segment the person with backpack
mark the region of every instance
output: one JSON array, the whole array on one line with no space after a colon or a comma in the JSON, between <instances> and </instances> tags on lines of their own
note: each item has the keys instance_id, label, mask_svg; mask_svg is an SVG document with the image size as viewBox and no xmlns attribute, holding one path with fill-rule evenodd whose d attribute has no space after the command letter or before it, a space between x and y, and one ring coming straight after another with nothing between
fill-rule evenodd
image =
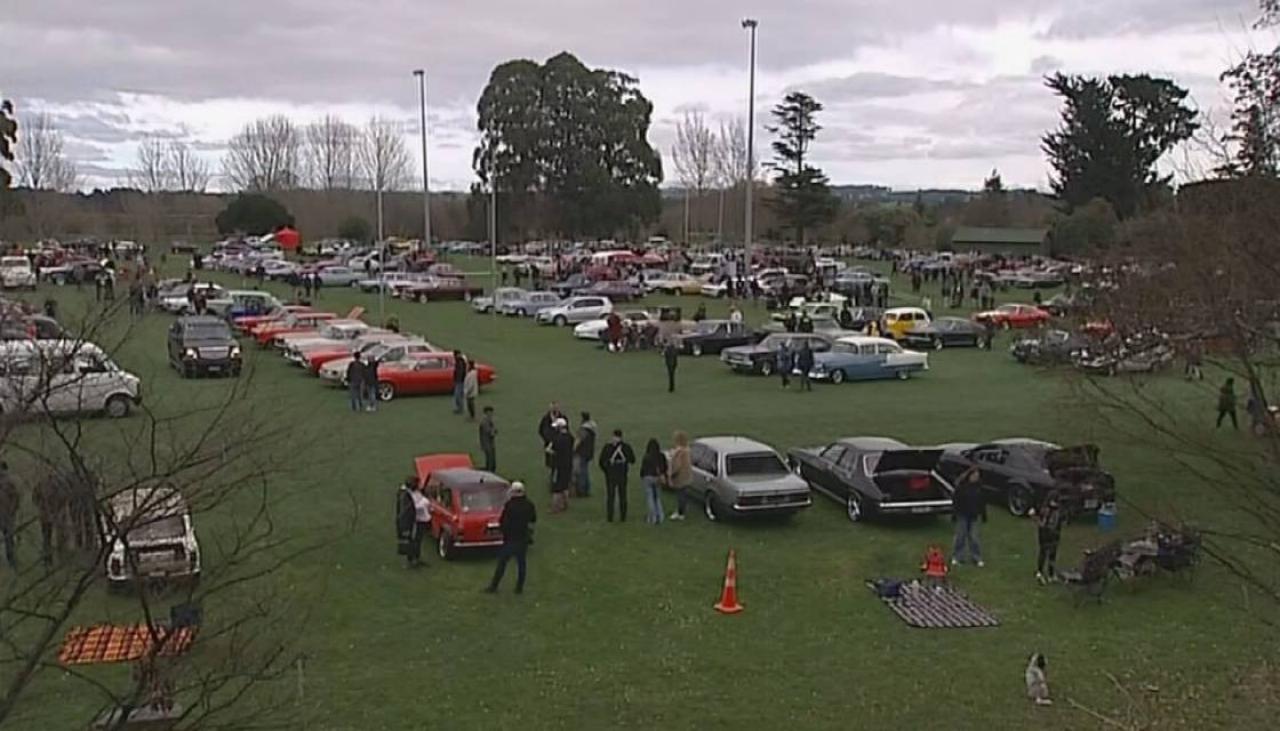
<instances>
[{"instance_id":1,"label":"person with backpack","mask_svg":"<svg viewBox=\"0 0 1280 731\"><path fill-rule=\"evenodd\" d=\"M614 429L612 439L602 449L599 456L599 465L605 475L607 496L606 501L606 516L608 522L613 522L615 500L618 504L620 521L625 522L627 511L627 496L626 492L629 468L636 460L632 447L623 440L622 430Z\"/></svg>"},{"instance_id":2,"label":"person with backpack","mask_svg":"<svg viewBox=\"0 0 1280 731\"><path fill-rule=\"evenodd\" d=\"M668 468L667 460L656 439L650 438L647 443L640 467L640 476L644 485L647 508L646 522L655 525L661 524L664 518L663 508L661 500L661 491L666 479Z\"/></svg>"}]
</instances>

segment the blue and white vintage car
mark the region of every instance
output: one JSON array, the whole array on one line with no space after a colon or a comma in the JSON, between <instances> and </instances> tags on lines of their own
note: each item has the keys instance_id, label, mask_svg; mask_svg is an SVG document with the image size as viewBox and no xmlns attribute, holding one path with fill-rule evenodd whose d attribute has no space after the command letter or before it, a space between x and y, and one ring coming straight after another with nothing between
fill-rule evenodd
<instances>
[{"instance_id":1,"label":"blue and white vintage car","mask_svg":"<svg viewBox=\"0 0 1280 731\"><path fill-rule=\"evenodd\" d=\"M886 338L863 336L850 336L838 339L828 352L814 354L814 365L810 372L810 377L816 380L827 380L836 384L849 380L870 380L896 378L904 380L909 378L911 374L928 368L928 354L903 349L897 342Z\"/></svg>"}]
</instances>

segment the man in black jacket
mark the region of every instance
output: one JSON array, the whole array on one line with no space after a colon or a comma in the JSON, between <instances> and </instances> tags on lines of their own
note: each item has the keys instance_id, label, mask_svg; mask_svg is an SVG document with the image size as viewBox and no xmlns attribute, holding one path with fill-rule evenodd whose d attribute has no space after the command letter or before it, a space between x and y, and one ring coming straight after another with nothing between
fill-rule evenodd
<instances>
[{"instance_id":1,"label":"man in black jacket","mask_svg":"<svg viewBox=\"0 0 1280 731\"><path fill-rule=\"evenodd\" d=\"M365 393L364 379L365 375L365 367L358 353L349 363L346 372L346 377L352 411L357 412L361 411L364 406L363 401Z\"/></svg>"},{"instance_id":2,"label":"man in black jacket","mask_svg":"<svg viewBox=\"0 0 1280 731\"><path fill-rule=\"evenodd\" d=\"M605 475L607 495L607 521L613 522L615 499L618 505L620 521L625 522L627 511L627 496L626 492L629 468L637 461L632 447L623 440L622 431L615 429L611 440L602 449L599 456L599 465Z\"/></svg>"},{"instance_id":3,"label":"man in black jacket","mask_svg":"<svg viewBox=\"0 0 1280 731\"><path fill-rule=\"evenodd\" d=\"M814 355L809 343L808 339L803 339L800 348L796 354L795 358L796 362L796 367L799 372L800 387L802 391L812 391L812 386L810 376L810 372L814 365Z\"/></svg>"},{"instance_id":4,"label":"man in black jacket","mask_svg":"<svg viewBox=\"0 0 1280 731\"><path fill-rule=\"evenodd\" d=\"M414 476L409 476L397 491L395 507L395 520L397 543L397 552L405 557L408 565L413 566L416 559L420 557L420 539L415 546L416 511L414 502L411 493L418 489L418 479Z\"/></svg>"},{"instance_id":5,"label":"man in black jacket","mask_svg":"<svg viewBox=\"0 0 1280 731\"><path fill-rule=\"evenodd\" d=\"M664 348L663 353L664 360L668 377L668 393L675 392L675 376L678 360L678 349L674 342L668 341Z\"/></svg>"},{"instance_id":6,"label":"man in black jacket","mask_svg":"<svg viewBox=\"0 0 1280 731\"><path fill-rule=\"evenodd\" d=\"M517 582L515 592L521 595L526 580L528 547L532 541L531 527L536 521L536 510L532 502L527 499L524 485L518 481L511 484L508 500L504 507L499 523L503 538L503 544L499 552L498 561L495 572L489 585L484 591L495 594L504 574L508 562L513 556L517 563Z\"/></svg>"},{"instance_id":7,"label":"man in black jacket","mask_svg":"<svg viewBox=\"0 0 1280 731\"><path fill-rule=\"evenodd\" d=\"M364 375L363 380L365 409L370 412L377 412L378 390L378 376L379 360L371 355L364 355Z\"/></svg>"},{"instance_id":8,"label":"man in black jacket","mask_svg":"<svg viewBox=\"0 0 1280 731\"><path fill-rule=\"evenodd\" d=\"M453 387L454 409L454 414L462 414L464 403L464 383L467 371L467 360L461 351L455 350L453 352L454 365L453 372Z\"/></svg>"},{"instance_id":9,"label":"man in black jacket","mask_svg":"<svg viewBox=\"0 0 1280 731\"><path fill-rule=\"evenodd\" d=\"M556 478L555 469L550 447L556 431L553 425L556 420L565 418L557 402L552 401L548 410L540 419L537 430L543 447L545 464L549 471L549 482L554 484Z\"/></svg>"},{"instance_id":10,"label":"man in black jacket","mask_svg":"<svg viewBox=\"0 0 1280 731\"><path fill-rule=\"evenodd\" d=\"M978 521L985 523L987 519L985 496L982 491L979 471L975 468L970 468L959 479L953 498L952 520L954 525L954 540L952 564L957 565L964 560L966 546L974 563L980 568L984 566L979 541Z\"/></svg>"}]
</instances>

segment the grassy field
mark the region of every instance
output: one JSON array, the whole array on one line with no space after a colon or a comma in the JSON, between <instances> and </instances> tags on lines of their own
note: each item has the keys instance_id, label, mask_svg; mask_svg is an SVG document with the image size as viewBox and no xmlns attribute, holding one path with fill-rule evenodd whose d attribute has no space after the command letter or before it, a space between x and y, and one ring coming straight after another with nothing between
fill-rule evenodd
<instances>
[{"instance_id":1,"label":"grassy field","mask_svg":"<svg viewBox=\"0 0 1280 731\"><path fill-rule=\"evenodd\" d=\"M652 435L667 444L674 428L697 435L746 434L778 447L817 445L841 436L885 435L920 444L1029 435L1062 442L1097 441L1126 499L1212 512L1207 496L1153 455L1111 435L1056 374L1020 367L1007 356L1008 336L1001 335L995 351L950 350L931 355L931 370L911 380L815 387L814 393L783 392L776 380L735 376L714 358L681 360L678 393L666 394L662 361L652 353L609 355L561 330L518 320L475 315L465 303L408 304L387 300L403 327L497 366L500 378L480 399L497 410L500 473L527 481L541 513L526 595L480 593L493 567L486 553L409 573L396 555L390 516L394 490L418 454L462 450L478 455L475 426L452 414L448 397L398 399L374 415L350 413L346 399L270 353L252 351L253 397L264 413L297 427L279 490L296 492L279 514L284 531L329 538L327 545L272 577L276 586L306 604L299 641L306 654L306 696L296 715L310 729L508 728L553 729L1095 728L1102 723L1065 702L1068 696L1103 713L1126 715L1137 705L1160 728L1268 728L1273 722L1242 682L1274 655L1274 637L1239 609L1238 589L1212 566L1202 567L1193 584L1161 578L1117 589L1103 605L1075 607L1063 588L1035 585L1035 526L994 508L983 536L988 567L957 569L952 580L1003 621L997 629L925 631L907 628L867 592L863 580L882 575L912 576L927 543L949 541L947 521L851 525L841 507L823 498L791 521L711 524L695 514L686 522L646 526L638 480L633 480L629 522L606 524L598 471L594 495L551 517L535 424L553 398L572 415L588 409L605 431L621 427L637 449ZM225 381L182 381L166 366L163 340L168 317L152 314L138 328L117 359L144 379L149 408L165 414L220 393ZM96 704L88 694L67 695L68 682L46 681L29 696L22 723L33 729L67 728ZM1034 709L1023 696L1022 668L1033 650L1048 655L1057 706ZM729 548L737 549L743 614L727 617L712 611ZM1092 524L1069 525L1061 555L1066 565L1103 539ZM358 304L377 314L377 297L327 289L319 304L341 311ZM1189 406L1212 410L1213 391L1162 377ZM131 605L119 599L93 605L97 612L124 614ZM1122 506L1121 531L1137 531L1140 521ZM80 307L73 290L61 290L64 307ZM1117 689L1108 673L1136 691L1136 701Z\"/></svg>"}]
</instances>

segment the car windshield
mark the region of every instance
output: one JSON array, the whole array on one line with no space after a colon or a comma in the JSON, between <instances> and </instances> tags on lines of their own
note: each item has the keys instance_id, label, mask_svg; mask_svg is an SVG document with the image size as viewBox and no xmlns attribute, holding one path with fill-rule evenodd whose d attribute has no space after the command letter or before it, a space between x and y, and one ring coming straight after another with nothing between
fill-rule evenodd
<instances>
[{"instance_id":1,"label":"car windshield","mask_svg":"<svg viewBox=\"0 0 1280 731\"><path fill-rule=\"evenodd\" d=\"M25 267L29 266L29 260L24 257L3 257L0 261L0 267L8 268L15 267Z\"/></svg>"},{"instance_id":2,"label":"car windshield","mask_svg":"<svg viewBox=\"0 0 1280 731\"><path fill-rule=\"evenodd\" d=\"M732 455L726 458L726 471L728 476L733 477L760 476L781 476L788 473L787 467L776 454L769 453Z\"/></svg>"},{"instance_id":3,"label":"car windshield","mask_svg":"<svg viewBox=\"0 0 1280 731\"><path fill-rule=\"evenodd\" d=\"M469 490L461 491L461 504L462 512L490 511L499 509L505 504L507 493L507 486L500 484Z\"/></svg>"},{"instance_id":4,"label":"car windshield","mask_svg":"<svg viewBox=\"0 0 1280 731\"><path fill-rule=\"evenodd\" d=\"M791 336L778 334L780 335L771 335L760 343L760 347L771 350L775 350L781 347L783 343L788 342L791 338Z\"/></svg>"},{"instance_id":5,"label":"car windshield","mask_svg":"<svg viewBox=\"0 0 1280 731\"><path fill-rule=\"evenodd\" d=\"M696 324L693 329L694 333L701 335L711 334L717 331L720 327L721 323L710 321L703 321Z\"/></svg>"},{"instance_id":6,"label":"car windshield","mask_svg":"<svg viewBox=\"0 0 1280 731\"><path fill-rule=\"evenodd\" d=\"M186 331L189 338L202 340L231 339L231 334L227 325L223 323L211 323L190 324Z\"/></svg>"},{"instance_id":7,"label":"car windshield","mask_svg":"<svg viewBox=\"0 0 1280 731\"><path fill-rule=\"evenodd\" d=\"M185 524L181 515L170 515L136 525L129 532L129 538L133 540L143 540L148 541L178 538L185 536Z\"/></svg>"}]
</instances>

